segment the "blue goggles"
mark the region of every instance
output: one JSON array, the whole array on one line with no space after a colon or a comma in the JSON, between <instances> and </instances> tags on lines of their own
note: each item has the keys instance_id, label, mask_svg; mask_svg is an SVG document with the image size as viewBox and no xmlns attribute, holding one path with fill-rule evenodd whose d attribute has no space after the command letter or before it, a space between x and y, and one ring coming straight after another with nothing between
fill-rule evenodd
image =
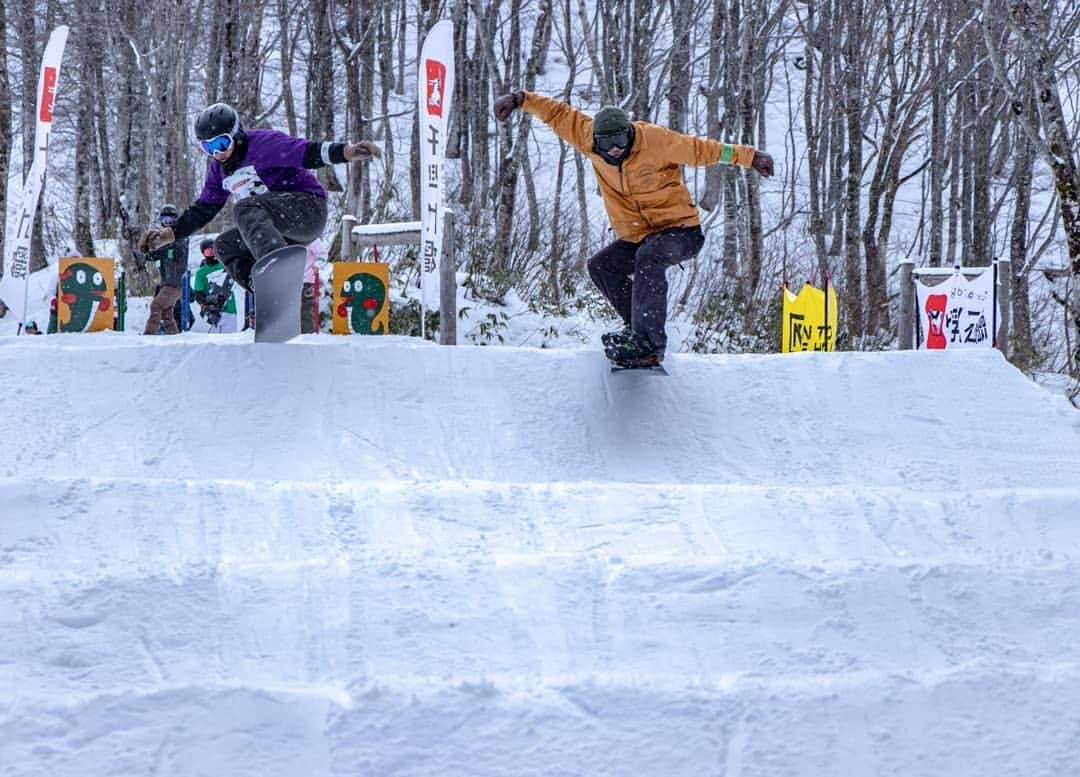
<instances>
[{"instance_id":1,"label":"blue goggles","mask_svg":"<svg viewBox=\"0 0 1080 777\"><path fill-rule=\"evenodd\" d=\"M172 216L162 216L160 219L160 223L165 226L169 226L176 223L178 217Z\"/></svg>"},{"instance_id":2,"label":"blue goggles","mask_svg":"<svg viewBox=\"0 0 1080 777\"><path fill-rule=\"evenodd\" d=\"M232 133L224 133L208 140L201 140L200 145L204 152L209 155L228 150L233 143L234 139Z\"/></svg>"}]
</instances>

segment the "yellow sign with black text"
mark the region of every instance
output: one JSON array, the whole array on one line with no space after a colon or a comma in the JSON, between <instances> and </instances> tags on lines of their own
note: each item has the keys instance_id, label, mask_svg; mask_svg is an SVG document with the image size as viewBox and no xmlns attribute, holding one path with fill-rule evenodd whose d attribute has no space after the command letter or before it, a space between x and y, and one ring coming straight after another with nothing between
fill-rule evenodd
<instances>
[{"instance_id":1,"label":"yellow sign with black text","mask_svg":"<svg viewBox=\"0 0 1080 777\"><path fill-rule=\"evenodd\" d=\"M838 307L835 291L830 283L827 293L806 283L796 296L786 286L782 289L783 299L782 330L782 352L817 351L834 351L838 317L837 313Z\"/></svg>"}]
</instances>

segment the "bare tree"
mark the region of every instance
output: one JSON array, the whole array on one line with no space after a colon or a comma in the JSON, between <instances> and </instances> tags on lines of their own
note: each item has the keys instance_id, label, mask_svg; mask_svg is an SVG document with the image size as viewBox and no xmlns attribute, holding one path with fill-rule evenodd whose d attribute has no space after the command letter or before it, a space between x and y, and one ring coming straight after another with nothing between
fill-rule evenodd
<instances>
[{"instance_id":1,"label":"bare tree","mask_svg":"<svg viewBox=\"0 0 1080 777\"><path fill-rule=\"evenodd\" d=\"M0 4L0 42L3 42L3 50L0 54L0 170L9 170L12 139L12 98L7 49L7 4ZM4 175L0 181L0 214L7 214L7 182L8 176ZM5 235L0 233L0 257L5 256ZM0 314L4 313L3 303L0 301ZM3 274L2 262L0 262L0 275Z\"/></svg>"},{"instance_id":2,"label":"bare tree","mask_svg":"<svg viewBox=\"0 0 1080 777\"><path fill-rule=\"evenodd\" d=\"M1010 231L1009 253L1011 277L1000 281L1011 284L1011 305L1012 339L1009 350L1011 362L1025 368L1034 366L1034 350L1030 305L1030 282L1031 264L1028 259L1029 246L1028 236L1034 162L1036 154L1034 144L1019 125L1014 125L1013 130L1016 137L1016 149L1013 183L1016 194ZM1035 107L1029 104L1029 110Z\"/></svg>"},{"instance_id":3,"label":"bare tree","mask_svg":"<svg viewBox=\"0 0 1080 777\"><path fill-rule=\"evenodd\" d=\"M296 19L295 6L288 0L277 0L277 19L279 31L282 92L287 132L294 136L299 134L299 127L296 102L294 94L292 80L297 48L300 37L300 21Z\"/></svg>"},{"instance_id":4,"label":"bare tree","mask_svg":"<svg viewBox=\"0 0 1080 777\"><path fill-rule=\"evenodd\" d=\"M534 31L527 60L522 64L521 18L523 13L522 0L512 0L507 14L510 30L506 47L499 60L493 48L488 53L488 59L492 63L493 83L498 94L518 89L535 90L537 76L545 64L553 17L551 0L539 0L536 10ZM526 157L526 145L532 125L531 115L523 112L514 133L511 123L502 123L499 128L499 137L502 153L497 175L493 270L506 283L511 264L511 251L518 180ZM527 241L534 251L537 244L537 210L534 204L530 211L530 222ZM493 64L501 60L503 67L501 71ZM496 294L506 290L496 283ZM532 173L526 169L526 177Z\"/></svg>"},{"instance_id":5,"label":"bare tree","mask_svg":"<svg viewBox=\"0 0 1080 777\"><path fill-rule=\"evenodd\" d=\"M1057 68L1061 56L1080 28L1080 10L1073 3L1057 11L1062 15L1056 29L1051 29L1050 21L1055 2L1048 9L1020 0L983 0L983 28L987 51L998 79L1010 96L1014 112L1029 139L1054 175L1062 222L1071 265L1072 297L1062 300L1072 325L1073 351L1069 356L1072 375L1080 382L1080 171L1077 163L1075 142L1062 107ZM1004 23L1016 39L1015 57L1021 64L1019 73L1023 80L1014 80L993 35L993 22ZM1028 110L1033 102L1036 110Z\"/></svg>"},{"instance_id":6,"label":"bare tree","mask_svg":"<svg viewBox=\"0 0 1080 777\"><path fill-rule=\"evenodd\" d=\"M386 70L377 64L376 51L383 19L369 0L345 0L344 22L341 31L330 29L343 61L345 73L345 104L347 135L354 138L368 137L369 119L373 112L376 74ZM344 208L365 222L371 218L372 200L369 166L350 168ZM321 176L331 189L339 188L331 168L326 168ZM320 134L311 137L332 137L333 125L320 129ZM392 165L393 155L392 144L387 144L386 165ZM331 80L329 98L323 97L319 102L335 99ZM387 90L383 87L384 107Z\"/></svg>"},{"instance_id":7,"label":"bare tree","mask_svg":"<svg viewBox=\"0 0 1080 777\"><path fill-rule=\"evenodd\" d=\"M335 117L334 63L333 56L335 41L329 11L329 4L323 0L312 0L308 9L308 27L310 43L307 78L307 110L305 135L310 138L323 138L332 137ZM352 12L357 15L356 22L360 21L357 7L352 7ZM358 34L356 41L362 40Z\"/></svg>"},{"instance_id":8,"label":"bare tree","mask_svg":"<svg viewBox=\"0 0 1080 777\"><path fill-rule=\"evenodd\" d=\"M686 132L688 125L688 113L690 106L691 76L691 32L694 19L694 4L685 0L670 0L673 44L671 49L670 64L671 78L667 93L668 109L667 123L670 128L679 132Z\"/></svg>"},{"instance_id":9,"label":"bare tree","mask_svg":"<svg viewBox=\"0 0 1080 777\"><path fill-rule=\"evenodd\" d=\"M847 148L847 168L845 180L844 221L844 265L843 282L840 288L847 320L847 328L852 337L860 337L865 331L860 243L861 222L862 214L860 205L862 182L864 125L863 114L866 99L864 43L869 39L864 30L864 25L867 21L867 0L852 0L846 10L845 40L843 44L844 72L842 84L843 92L843 113L845 120Z\"/></svg>"},{"instance_id":10,"label":"bare tree","mask_svg":"<svg viewBox=\"0 0 1080 777\"><path fill-rule=\"evenodd\" d=\"M85 79L78 82L78 101L76 131L75 187L74 242L81 256L94 256L93 231L93 204L92 179L95 155L94 150L94 101L101 96L95 93L92 78L84 77L94 72L94 47L84 44L78 47L78 66ZM89 3L77 8L77 24L80 29L85 30L91 26L89 15Z\"/></svg>"},{"instance_id":11,"label":"bare tree","mask_svg":"<svg viewBox=\"0 0 1080 777\"><path fill-rule=\"evenodd\" d=\"M928 247L928 264L932 267L941 267L943 256L943 236L945 225L945 212L942 201L945 196L945 178L949 160L946 140L948 119L947 115L951 82L951 62L949 52L954 50L954 21L958 15L953 11L957 0L943 0L939 12L927 14L926 43L929 62L929 76L932 86L930 94L930 142L929 177L927 195L929 199L930 217Z\"/></svg>"},{"instance_id":12,"label":"bare tree","mask_svg":"<svg viewBox=\"0 0 1080 777\"><path fill-rule=\"evenodd\" d=\"M929 10L917 0L887 1L882 5L884 34L880 42L881 66L871 92L877 96L873 110L876 115L873 169L867 189L866 218L862 232L866 287L865 324L867 333L878 333L889 329L887 277L887 254L897 193L903 181L917 173L903 174L903 163L923 124L928 85L927 48L924 20Z\"/></svg>"}]
</instances>

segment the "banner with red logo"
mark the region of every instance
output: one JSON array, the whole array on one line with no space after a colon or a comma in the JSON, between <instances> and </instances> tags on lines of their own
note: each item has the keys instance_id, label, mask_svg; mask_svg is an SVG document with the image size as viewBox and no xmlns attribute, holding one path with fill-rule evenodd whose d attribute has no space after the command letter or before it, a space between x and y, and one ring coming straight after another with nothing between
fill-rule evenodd
<instances>
[{"instance_id":1,"label":"banner with red logo","mask_svg":"<svg viewBox=\"0 0 1080 777\"><path fill-rule=\"evenodd\" d=\"M997 325L996 312L996 266L980 269L976 274L969 268L962 272L960 267L943 282L931 285L916 273L915 279L917 306L917 347L928 349L949 349L979 347L993 347ZM926 279L934 279L931 274Z\"/></svg>"},{"instance_id":2,"label":"banner with red logo","mask_svg":"<svg viewBox=\"0 0 1080 777\"><path fill-rule=\"evenodd\" d=\"M438 308L440 296L440 279L439 266L443 237L442 232L443 188L445 152L454 84L453 26L450 20L442 20L433 26L424 41L419 62L420 165L421 173L421 280L423 309Z\"/></svg>"},{"instance_id":3,"label":"banner with red logo","mask_svg":"<svg viewBox=\"0 0 1080 777\"><path fill-rule=\"evenodd\" d=\"M46 47L38 80L37 99L37 120L34 153L30 169L24 182L15 227L14 240L7 242L3 266L4 273L0 281L0 297L17 317L20 333L25 320L28 302L30 251L35 216L45 178L48 146L53 118L53 110L60 66L69 28L61 25L53 31Z\"/></svg>"}]
</instances>

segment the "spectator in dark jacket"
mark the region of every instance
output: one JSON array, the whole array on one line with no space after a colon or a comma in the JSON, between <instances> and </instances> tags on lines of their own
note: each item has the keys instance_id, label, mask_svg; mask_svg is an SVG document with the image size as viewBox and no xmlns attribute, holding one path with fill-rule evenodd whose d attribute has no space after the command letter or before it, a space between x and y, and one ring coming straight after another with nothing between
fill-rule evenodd
<instances>
[{"instance_id":1,"label":"spectator in dark jacket","mask_svg":"<svg viewBox=\"0 0 1080 777\"><path fill-rule=\"evenodd\" d=\"M187 270L188 241L185 237L149 251L148 261L160 263L160 285L150 305L150 311L143 334L157 334L161 326L166 334L176 334L180 332L174 309L181 296L181 287L184 275ZM164 227L170 227L177 221L178 211L175 205L165 204L160 211L160 224Z\"/></svg>"}]
</instances>

